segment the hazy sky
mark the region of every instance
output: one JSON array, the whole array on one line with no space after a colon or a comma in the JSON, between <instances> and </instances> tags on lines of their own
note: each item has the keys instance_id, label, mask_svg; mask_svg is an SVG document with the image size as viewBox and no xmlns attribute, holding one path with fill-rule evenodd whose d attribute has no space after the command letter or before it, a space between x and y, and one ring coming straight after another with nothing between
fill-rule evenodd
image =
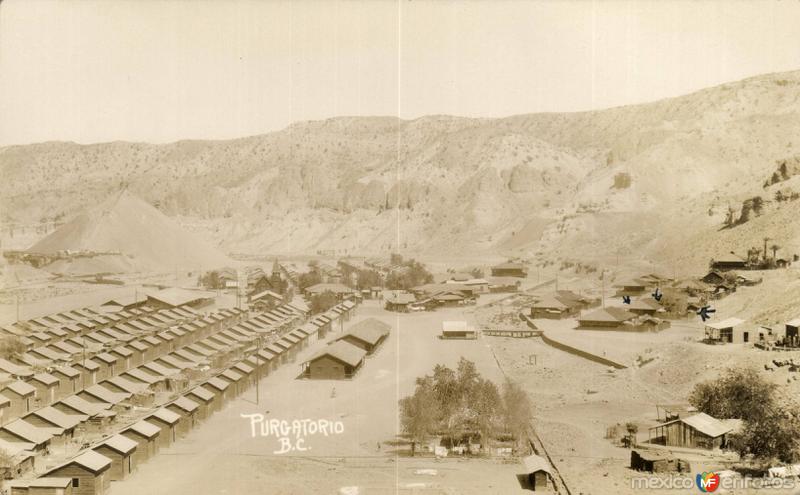
<instances>
[{"instance_id":1,"label":"hazy sky","mask_svg":"<svg viewBox=\"0 0 800 495\"><path fill-rule=\"evenodd\" d=\"M278 130L295 121L343 115L397 115L407 119L429 114L503 116L520 113L585 110L652 100L762 73L800 69L800 1L704 2L663 0L658 2L498 1L466 2L380 1L362 2L110 1L4 0L0 6L0 145L68 139L82 143L124 140L163 142L189 138L232 138Z\"/></svg>"}]
</instances>

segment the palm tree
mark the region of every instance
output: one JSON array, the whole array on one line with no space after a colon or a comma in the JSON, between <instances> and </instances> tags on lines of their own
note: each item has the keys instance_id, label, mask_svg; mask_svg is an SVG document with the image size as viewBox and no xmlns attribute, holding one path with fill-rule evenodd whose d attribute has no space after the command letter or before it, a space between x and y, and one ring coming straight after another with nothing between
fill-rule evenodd
<instances>
[{"instance_id":1,"label":"palm tree","mask_svg":"<svg viewBox=\"0 0 800 495\"><path fill-rule=\"evenodd\" d=\"M773 244L770 248L773 252L773 260L777 260L777 256L776 254L778 249L779 251L780 247L779 245Z\"/></svg>"}]
</instances>

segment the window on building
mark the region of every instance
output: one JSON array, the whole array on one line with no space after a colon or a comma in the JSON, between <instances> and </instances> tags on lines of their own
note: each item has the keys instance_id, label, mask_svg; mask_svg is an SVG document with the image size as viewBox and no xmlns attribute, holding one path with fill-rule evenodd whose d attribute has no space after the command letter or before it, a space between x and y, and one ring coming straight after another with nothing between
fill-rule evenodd
<instances>
[{"instance_id":1,"label":"window on building","mask_svg":"<svg viewBox=\"0 0 800 495\"><path fill-rule=\"evenodd\" d=\"M77 488L80 486L80 482L79 478L72 478L72 486L73 488Z\"/></svg>"}]
</instances>

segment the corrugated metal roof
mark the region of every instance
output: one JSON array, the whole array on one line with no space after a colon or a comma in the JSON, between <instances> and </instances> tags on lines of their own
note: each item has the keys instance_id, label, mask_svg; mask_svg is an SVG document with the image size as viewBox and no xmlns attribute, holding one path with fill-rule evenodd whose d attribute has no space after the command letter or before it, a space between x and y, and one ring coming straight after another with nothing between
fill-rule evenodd
<instances>
[{"instance_id":1,"label":"corrugated metal roof","mask_svg":"<svg viewBox=\"0 0 800 495\"><path fill-rule=\"evenodd\" d=\"M681 421L704 434L712 438L718 437L726 433L730 432L733 428L710 416L704 413L699 413L689 417L678 419Z\"/></svg>"}]
</instances>

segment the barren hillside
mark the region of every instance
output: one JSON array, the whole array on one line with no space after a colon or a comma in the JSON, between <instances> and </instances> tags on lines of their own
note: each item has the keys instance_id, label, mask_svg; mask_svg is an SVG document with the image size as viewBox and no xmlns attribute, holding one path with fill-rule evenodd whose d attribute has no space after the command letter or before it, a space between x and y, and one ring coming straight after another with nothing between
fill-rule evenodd
<instances>
[{"instance_id":1,"label":"barren hillside","mask_svg":"<svg viewBox=\"0 0 800 495\"><path fill-rule=\"evenodd\" d=\"M743 200L758 194L770 200L777 186L761 187L780 161L800 155L800 71L762 76L648 104L583 113L522 115L499 119L471 119L436 115L406 122L392 117L346 117L295 124L279 132L228 141L185 141L164 145L118 142L88 145L56 142L0 148L3 246L27 247L87 207L119 191L122 186L230 253L328 252L365 254L393 249L420 255L464 255L483 254L578 258L607 262L619 255L696 269L717 252L744 251L751 245L760 245L764 228L788 252L800 252L797 216L787 213L800 203L767 203L760 216L737 228L720 230L728 205L738 208Z\"/></svg>"}]
</instances>

